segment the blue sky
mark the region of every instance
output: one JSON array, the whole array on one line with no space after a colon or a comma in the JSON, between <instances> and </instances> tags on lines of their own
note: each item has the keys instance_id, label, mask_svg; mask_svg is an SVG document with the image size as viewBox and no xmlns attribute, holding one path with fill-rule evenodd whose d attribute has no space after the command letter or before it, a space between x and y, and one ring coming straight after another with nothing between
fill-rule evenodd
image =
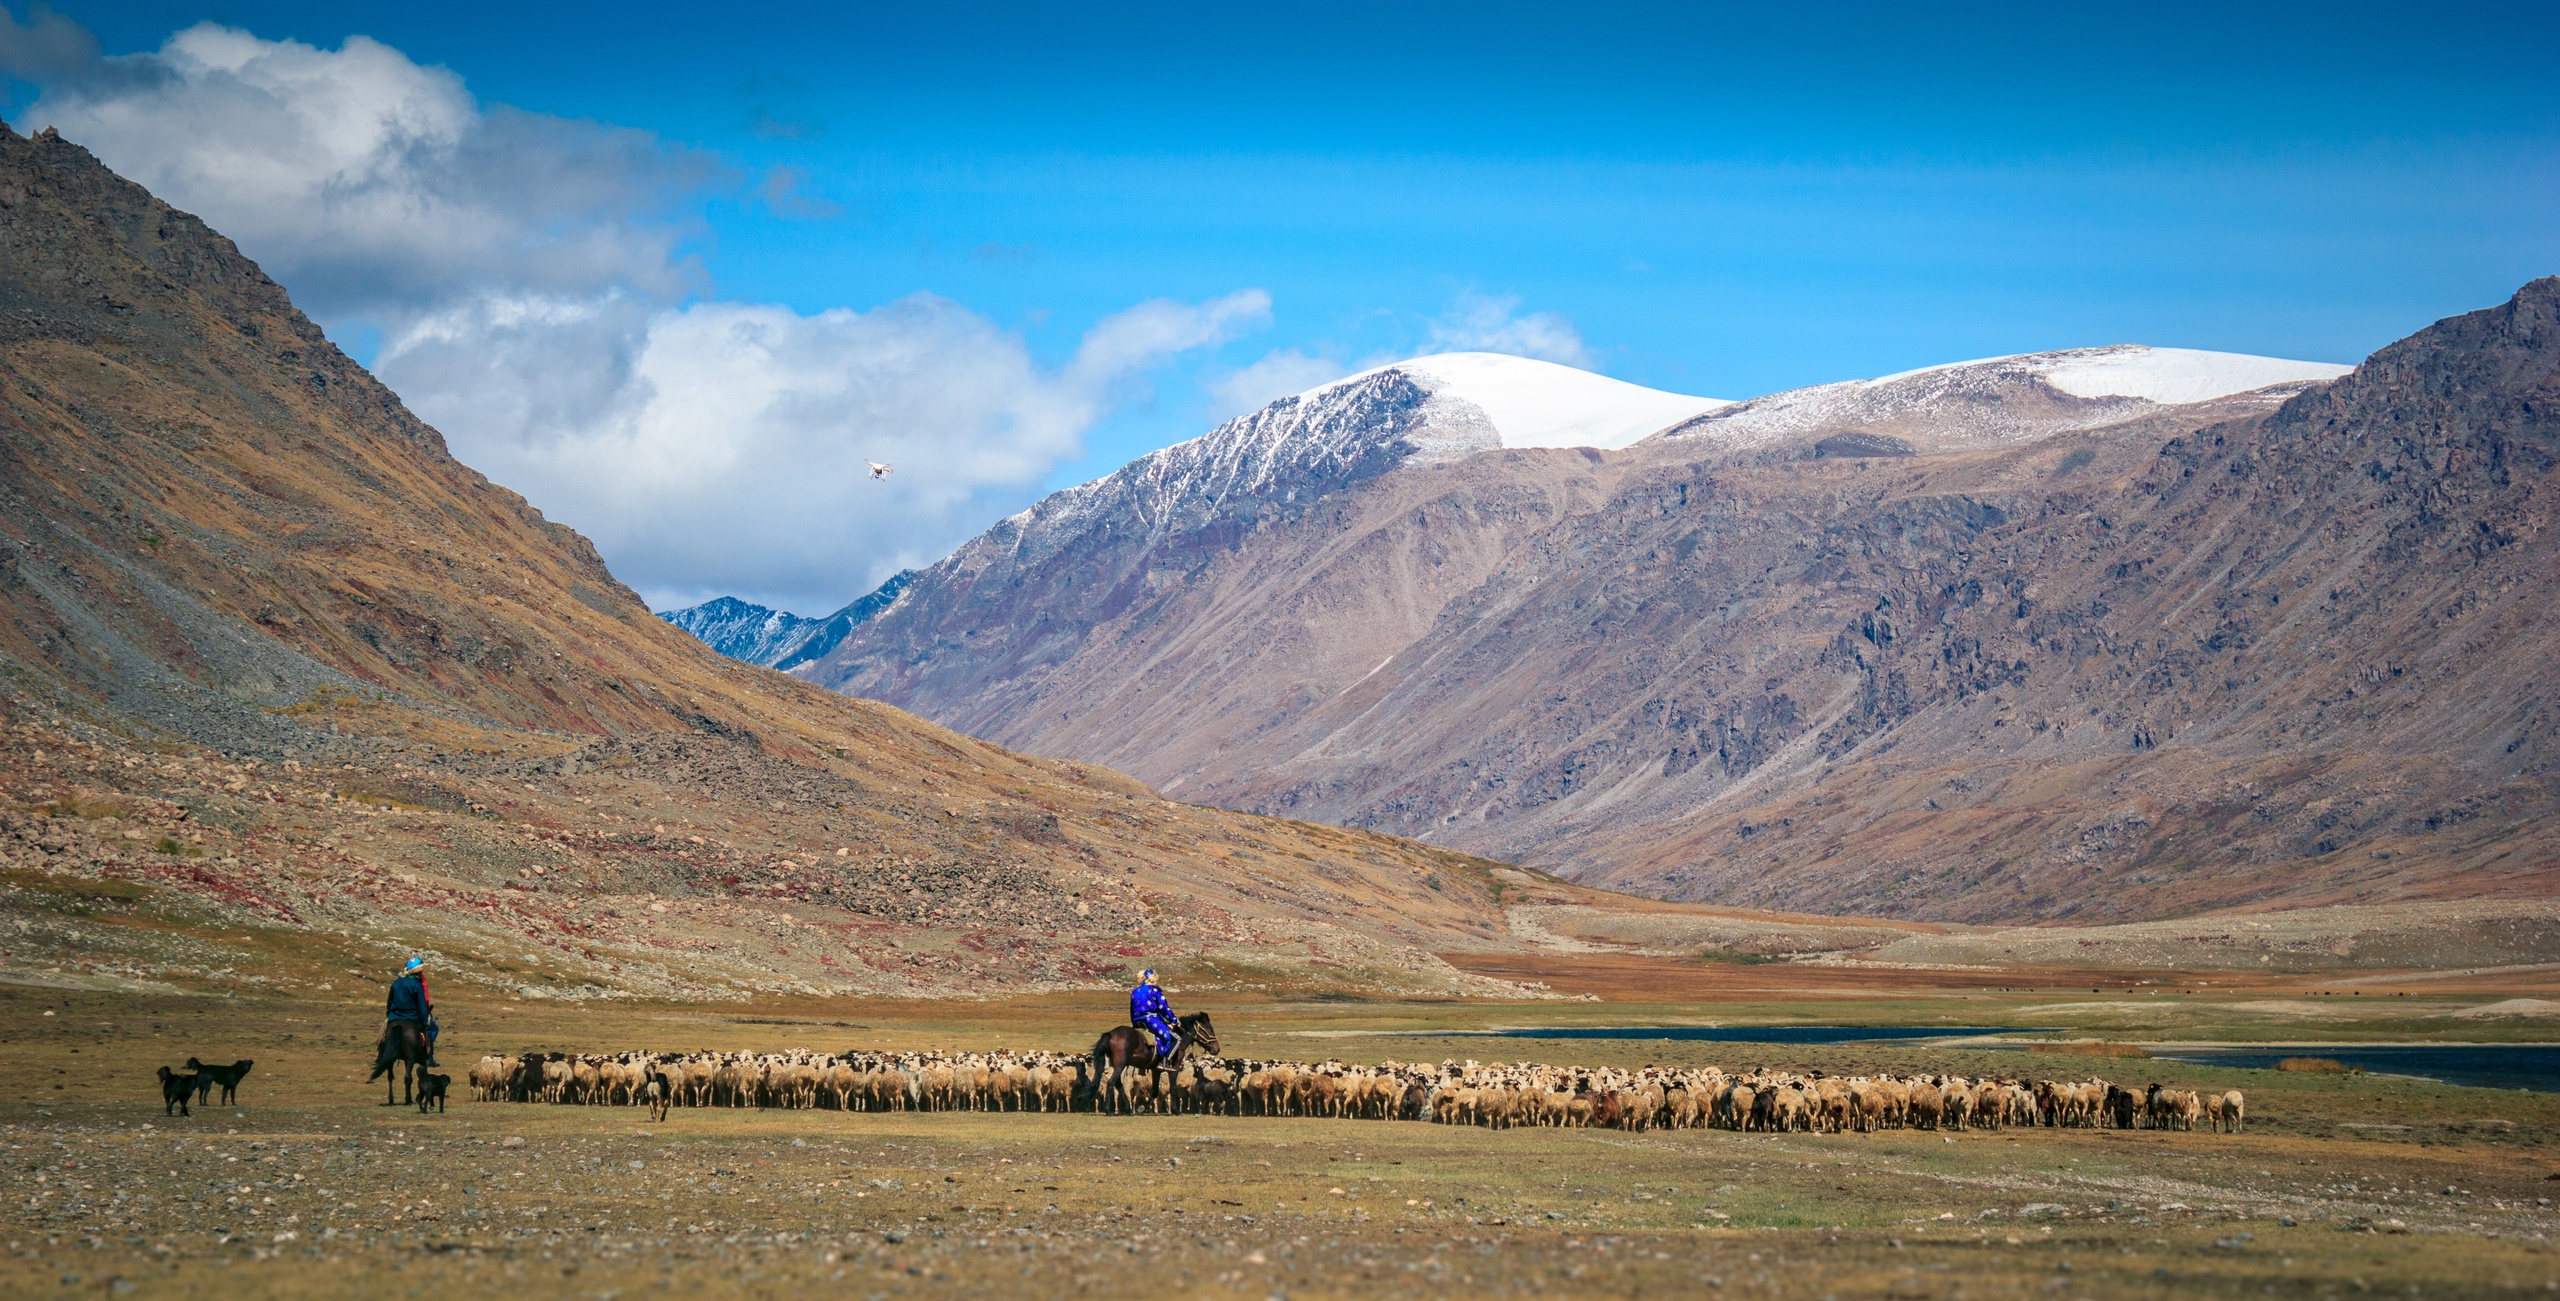
<instances>
[{"instance_id":1,"label":"blue sky","mask_svg":"<svg viewBox=\"0 0 2560 1301\"><path fill-rule=\"evenodd\" d=\"M61 2L53 25L17 5L8 120L26 130L30 108L86 124L106 159L230 231L484 468L590 534L653 602L735 591L817 610L849 599L899 565L930 558L1043 489L1092 477L1293 382L1420 350L1521 341L1637 383L1724 398L2017 350L2131 341L2342 361L2560 268L2560 7L2368 6L1107 6L382 6ZM425 186L468 189L492 233L466 257L433 232L399 242L259 208L181 159L151 156L147 113L203 115L207 99L131 97L173 36L206 21L336 58L363 35L416 68L449 70L474 112ZM729 417L712 397L769 372L674 378L666 366L741 335L790 334L800 362L754 418L792 427L744 453L781 471L886 446L917 468L895 498L835 489L801 498L744 474L693 502L666 496L706 476L671 461L663 483L599 490L579 459L700 436ZM584 373L648 435L576 427L575 387L535 383L499 404L488 375ZM810 388L840 355L848 368L898 366L905 387ZM651 535L713 532L766 499L773 527L720 544ZM625 373L705 398L643 412ZM485 306L547 294L550 336ZM520 252L547 239L590 250L577 274ZM934 391L996 393L974 414L930 410ZM342 59L330 77L426 76ZM605 178L580 191L514 173L528 171ZM1145 322L1121 316L1148 302L1182 306ZM81 65L80 31L108 61Z\"/></svg>"}]
</instances>

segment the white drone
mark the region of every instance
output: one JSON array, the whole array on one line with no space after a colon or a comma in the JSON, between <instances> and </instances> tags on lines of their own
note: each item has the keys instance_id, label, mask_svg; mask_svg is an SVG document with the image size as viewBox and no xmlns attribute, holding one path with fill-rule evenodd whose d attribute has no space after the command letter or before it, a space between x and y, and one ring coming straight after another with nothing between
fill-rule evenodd
<instances>
[{"instance_id":1,"label":"white drone","mask_svg":"<svg viewBox=\"0 0 2560 1301\"><path fill-rule=\"evenodd\" d=\"M886 478L892 471L892 466L886 463L872 462L865 459L870 471L870 478L876 480Z\"/></svg>"}]
</instances>

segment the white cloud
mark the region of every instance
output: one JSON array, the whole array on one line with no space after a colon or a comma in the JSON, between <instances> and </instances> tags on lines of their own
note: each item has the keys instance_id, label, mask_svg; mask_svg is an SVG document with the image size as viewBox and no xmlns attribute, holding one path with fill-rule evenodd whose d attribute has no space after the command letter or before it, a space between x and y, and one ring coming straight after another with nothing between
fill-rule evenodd
<instances>
[{"instance_id":1,"label":"white cloud","mask_svg":"<svg viewBox=\"0 0 2560 1301\"><path fill-rule=\"evenodd\" d=\"M29 78L45 78L75 74L96 64L99 50L94 35L74 21L39 6L30 13L30 21L22 25L4 8L0 8L0 73Z\"/></svg>"},{"instance_id":2,"label":"white cloud","mask_svg":"<svg viewBox=\"0 0 2560 1301\"><path fill-rule=\"evenodd\" d=\"M800 188L810 180L805 169L784 165L769 169L755 191L772 212L783 217L802 220L829 220L843 214L842 204L804 194Z\"/></svg>"},{"instance_id":3,"label":"white cloud","mask_svg":"<svg viewBox=\"0 0 2560 1301\"><path fill-rule=\"evenodd\" d=\"M1449 310L1431 323L1428 333L1435 351L1488 351L1535 358L1595 371L1597 365L1579 334L1567 318L1551 311L1517 315L1518 297L1490 297L1472 292L1461 293Z\"/></svg>"},{"instance_id":4,"label":"white cloud","mask_svg":"<svg viewBox=\"0 0 2560 1301\"><path fill-rule=\"evenodd\" d=\"M662 608L727 592L813 614L834 608L901 567L932 561L1017 504L1052 467L1079 454L1082 436L1120 388L1175 353L1219 342L1265 315L1268 297L1252 289L1199 305L1148 301L1096 324L1070 363L1051 371L1037 365L1019 339L950 301L922 294L867 312L839 310L804 316L782 307L709 302L655 313L632 301L485 300L435 315L386 349L381 369L467 460L594 538L621 576ZM870 480L866 460L893 464L888 480Z\"/></svg>"},{"instance_id":5,"label":"white cloud","mask_svg":"<svg viewBox=\"0 0 2560 1301\"><path fill-rule=\"evenodd\" d=\"M689 208L705 187L730 179L712 156L662 143L649 133L480 105L450 70L419 66L400 51L360 36L333 51L204 22L173 35L155 52L108 59L56 78L23 116L55 126L120 172L221 229L323 317L398 317L429 309L459 293L494 289L584 294L616 286L659 295L682 292L699 279L681 253Z\"/></svg>"},{"instance_id":6,"label":"white cloud","mask_svg":"<svg viewBox=\"0 0 2560 1301\"><path fill-rule=\"evenodd\" d=\"M1308 354L1298 349L1276 349L1243 368L1205 378L1202 382L1216 404L1216 418L1223 419L1256 410L1279 398L1300 393L1353 373L1353 368L1335 358Z\"/></svg>"},{"instance_id":7,"label":"white cloud","mask_svg":"<svg viewBox=\"0 0 2560 1301\"><path fill-rule=\"evenodd\" d=\"M178 32L154 52L101 59L84 29L43 15L21 27L0 10L0 68L39 79L44 92L26 113L233 238L335 333L370 329L385 341L376 369L471 464L594 539L617 573L660 606L729 592L813 613L835 608L899 567L930 561L1022 502L1113 404L1139 395L1151 367L1268 322L1269 295L1248 289L1200 304L1145 301L1096 323L1064 366L1041 368L1018 338L955 303L921 294L876 309L803 315L787 308L701 300L707 279L685 251L708 195L743 182L715 157L641 132L479 104L456 75L359 36L334 51L206 23ZM834 206L805 196L800 172L777 167L753 191L784 215L825 218ZM894 463L893 477L871 482L864 458Z\"/></svg>"},{"instance_id":8,"label":"white cloud","mask_svg":"<svg viewBox=\"0 0 2560 1301\"><path fill-rule=\"evenodd\" d=\"M1264 290L1248 288L1196 306L1156 299L1115 314L1092 329L1082 342L1068 372L1092 382L1107 382L1139 366L1185 351L1225 341L1241 329L1269 323L1271 299Z\"/></svg>"}]
</instances>

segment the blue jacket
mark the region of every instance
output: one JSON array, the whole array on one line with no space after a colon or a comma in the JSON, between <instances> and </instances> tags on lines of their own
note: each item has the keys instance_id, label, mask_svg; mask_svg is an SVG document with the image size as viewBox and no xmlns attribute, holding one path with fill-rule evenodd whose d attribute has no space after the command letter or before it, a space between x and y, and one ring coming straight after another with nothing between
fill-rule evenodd
<instances>
[{"instance_id":1,"label":"blue jacket","mask_svg":"<svg viewBox=\"0 0 2560 1301\"><path fill-rule=\"evenodd\" d=\"M1133 989L1131 996L1131 1024L1141 1024L1156 1019L1171 1021L1172 1013L1161 987L1151 984L1141 984Z\"/></svg>"},{"instance_id":2,"label":"blue jacket","mask_svg":"<svg viewBox=\"0 0 2560 1301\"><path fill-rule=\"evenodd\" d=\"M423 980L414 975L403 975L391 984L386 1003L386 1019L406 1019L424 1023L430 1011Z\"/></svg>"}]
</instances>

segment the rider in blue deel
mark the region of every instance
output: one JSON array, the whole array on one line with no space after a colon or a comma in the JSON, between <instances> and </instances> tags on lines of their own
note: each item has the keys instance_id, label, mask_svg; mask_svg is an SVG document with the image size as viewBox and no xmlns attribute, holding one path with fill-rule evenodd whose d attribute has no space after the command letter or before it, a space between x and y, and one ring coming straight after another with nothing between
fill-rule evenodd
<instances>
[{"instance_id":1,"label":"rider in blue deel","mask_svg":"<svg viewBox=\"0 0 2560 1301\"><path fill-rule=\"evenodd\" d=\"M425 983L425 959L411 956L403 966L400 976L392 982L386 1002L386 1032L389 1023L405 1021L414 1025L427 1039L429 1057L428 1064L433 1065L434 1044L440 1029L433 1014L433 1004Z\"/></svg>"},{"instance_id":2,"label":"rider in blue deel","mask_svg":"<svg viewBox=\"0 0 2560 1301\"><path fill-rule=\"evenodd\" d=\"M1178 1032L1172 1010L1163 991L1157 983L1156 972L1150 968L1141 973L1140 983L1132 990L1130 1019L1132 1026L1148 1031L1154 1039L1158 1062L1171 1060L1178 1042Z\"/></svg>"}]
</instances>

